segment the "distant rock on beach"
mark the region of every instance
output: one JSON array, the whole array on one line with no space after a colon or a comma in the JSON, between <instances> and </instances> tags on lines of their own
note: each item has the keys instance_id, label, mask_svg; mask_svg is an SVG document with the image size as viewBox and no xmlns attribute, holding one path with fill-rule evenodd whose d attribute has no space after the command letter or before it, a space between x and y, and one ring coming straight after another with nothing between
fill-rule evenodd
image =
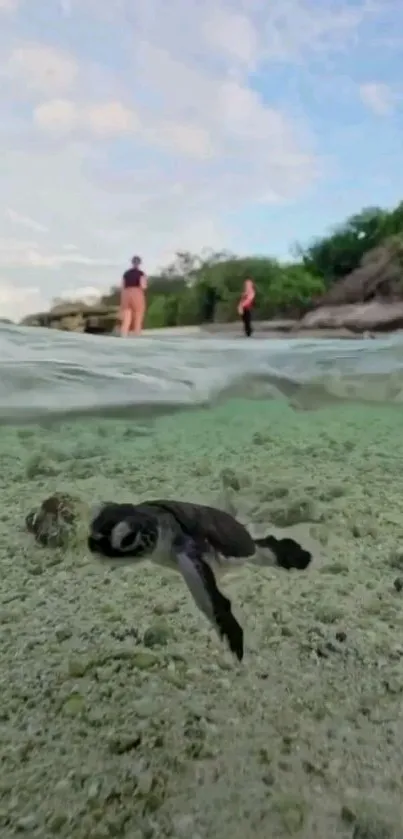
<instances>
[{"instance_id":1,"label":"distant rock on beach","mask_svg":"<svg viewBox=\"0 0 403 839\"><path fill-rule=\"evenodd\" d=\"M382 332L403 329L403 302L388 303L388 302L375 301L367 303L322 306L315 310L306 314L302 320L296 324L298 330L311 329L347 329L353 332L364 333L368 331Z\"/></svg>"}]
</instances>

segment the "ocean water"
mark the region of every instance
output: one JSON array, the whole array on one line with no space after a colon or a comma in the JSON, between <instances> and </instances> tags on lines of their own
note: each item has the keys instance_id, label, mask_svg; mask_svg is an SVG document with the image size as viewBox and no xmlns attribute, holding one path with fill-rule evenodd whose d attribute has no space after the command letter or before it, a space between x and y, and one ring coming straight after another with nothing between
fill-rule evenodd
<instances>
[{"instance_id":1,"label":"ocean water","mask_svg":"<svg viewBox=\"0 0 403 839\"><path fill-rule=\"evenodd\" d=\"M399 779L403 762L402 531L403 526L402 339L396 335L382 340L254 340L159 336L130 341L3 326L0 333L0 625L1 738L3 775L0 785L0 835L71 839L190 837L300 839L402 838L403 816ZM91 504L112 498L121 501L173 498L225 506L258 535L272 532L300 540L314 555L306 574L248 565L219 582L245 632L245 659L239 668L198 609L180 576L148 563L110 574L87 550L88 515ZM25 527L26 516L54 493L73 494L82 513L73 540L61 551L37 544Z\"/></svg>"},{"instance_id":2,"label":"ocean water","mask_svg":"<svg viewBox=\"0 0 403 839\"><path fill-rule=\"evenodd\" d=\"M256 339L249 342L225 337L173 336L145 336L136 341L11 326L0 326L0 422L13 424L78 415L153 416L179 410L212 406L231 397L260 398L287 398L295 407L309 410L326 405L330 402L399 403L403 401L403 339L400 334L379 339L346 340L332 339Z\"/></svg>"}]
</instances>

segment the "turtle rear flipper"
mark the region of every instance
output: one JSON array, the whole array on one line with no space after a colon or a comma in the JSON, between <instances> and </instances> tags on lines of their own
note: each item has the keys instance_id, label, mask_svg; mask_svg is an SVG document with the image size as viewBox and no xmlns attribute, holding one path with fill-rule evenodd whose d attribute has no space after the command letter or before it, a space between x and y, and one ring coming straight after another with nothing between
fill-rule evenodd
<instances>
[{"instance_id":1,"label":"turtle rear flipper","mask_svg":"<svg viewBox=\"0 0 403 839\"><path fill-rule=\"evenodd\" d=\"M243 630L232 613L230 600L222 594L218 588L214 574L210 566L203 558L203 551L194 540L188 538L183 540L178 540L175 549L179 569L197 606L214 626L221 638L225 638L231 650L240 662L243 658Z\"/></svg>"},{"instance_id":2,"label":"turtle rear flipper","mask_svg":"<svg viewBox=\"0 0 403 839\"><path fill-rule=\"evenodd\" d=\"M306 550L297 542L291 538L285 538L279 539L272 535L269 535L263 538L255 539L255 545L260 549L268 549L273 556L277 565L288 570L292 568L300 570L306 570L312 559L312 554Z\"/></svg>"}]
</instances>

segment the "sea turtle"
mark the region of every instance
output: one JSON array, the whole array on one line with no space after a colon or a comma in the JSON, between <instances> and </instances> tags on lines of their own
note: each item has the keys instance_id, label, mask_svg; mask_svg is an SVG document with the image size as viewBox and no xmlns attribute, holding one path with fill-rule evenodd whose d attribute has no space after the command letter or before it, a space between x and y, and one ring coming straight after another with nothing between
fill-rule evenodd
<instances>
[{"instance_id":1,"label":"sea turtle","mask_svg":"<svg viewBox=\"0 0 403 839\"><path fill-rule=\"evenodd\" d=\"M255 541L246 528L227 512L204 505L172 500L155 500L138 504L106 502L94 509L88 539L88 549L114 567L147 559L179 571L182 575L197 605L216 629L221 638L226 638L231 650L240 661L243 657L243 631L232 613L230 600L221 593L217 586L215 573L220 574L257 557L257 549L265 549L265 564L281 566L286 569L296 568L302 570L308 566L313 556L292 539L278 539L272 535Z\"/></svg>"}]
</instances>

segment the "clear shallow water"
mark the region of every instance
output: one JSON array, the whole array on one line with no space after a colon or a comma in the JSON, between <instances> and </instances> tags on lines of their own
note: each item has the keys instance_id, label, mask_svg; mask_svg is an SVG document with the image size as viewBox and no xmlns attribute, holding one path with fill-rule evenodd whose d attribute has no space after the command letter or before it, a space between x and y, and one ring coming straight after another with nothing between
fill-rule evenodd
<instances>
[{"instance_id":1,"label":"clear shallow water","mask_svg":"<svg viewBox=\"0 0 403 839\"><path fill-rule=\"evenodd\" d=\"M313 409L334 401L349 401L399 403L403 401L403 339L400 334L377 340L302 339L257 339L249 342L223 337L143 337L139 340L121 340L117 338L81 335L38 329L2 326L0 330L0 422L4 424L87 414L144 416L215 404L230 397L258 398L283 396L302 409Z\"/></svg>"},{"instance_id":2,"label":"clear shallow water","mask_svg":"<svg viewBox=\"0 0 403 839\"><path fill-rule=\"evenodd\" d=\"M397 781L403 761L403 708L400 696L402 601L393 584L401 569L401 536L403 520L403 445L400 410L386 402L400 401L402 342L396 336L384 342L304 342L153 338L130 342L35 331L11 330L0 333L0 418L9 425L0 432L0 515L2 705L8 723L1 728L3 773L0 823L6 836L33 832L45 839L78 839L99 834L100 824L125 835L185 835L235 839L266 834L278 839L296 831L313 839L352 833L343 816L349 806L357 836L401 837L402 809ZM307 547L320 541L310 573L292 575L250 567L222 582L245 632L245 667L235 669L225 649L212 634L177 575L146 565L108 577L86 550L86 532L62 555L38 546L24 528L25 515L60 490L90 504L107 499L136 502L149 498L176 498L230 506L241 520L266 529L291 527ZM216 408L160 417L141 434L131 414L193 403L217 404ZM89 418L19 427L16 421L86 411ZM144 651L145 632L166 626L167 645ZM142 738L135 752L121 749L133 745L133 715L140 720ZM330 400L331 408L308 412L291 410L284 398L310 410ZM122 406L123 420L103 418L107 408L116 413ZM301 744L284 758L284 742ZM318 796L318 776L311 769L317 766L324 793ZM251 395L283 396L250 402ZM94 766L102 782L94 792ZM200 785L200 754L206 771ZM229 477L240 489L225 489ZM135 628L141 645L132 641ZM227 399L235 393L247 398Z\"/></svg>"}]
</instances>

